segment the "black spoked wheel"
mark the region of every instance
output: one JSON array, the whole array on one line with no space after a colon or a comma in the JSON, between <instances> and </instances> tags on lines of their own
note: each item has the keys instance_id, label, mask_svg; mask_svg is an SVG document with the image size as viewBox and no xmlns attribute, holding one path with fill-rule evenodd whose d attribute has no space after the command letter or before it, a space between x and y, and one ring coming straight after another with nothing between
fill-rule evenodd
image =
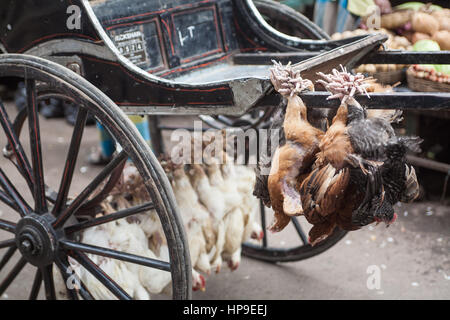
<instances>
[{"instance_id":1,"label":"black spoked wheel","mask_svg":"<svg viewBox=\"0 0 450 320\"><path fill-rule=\"evenodd\" d=\"M0 101L0 142L4 148L0 163L0 250L5 252L0 255L0 297L14 290L15 283L20 283L20 288L30 288L27 298L34 299L43 296L48 299L55 299L63 291L63 296L72 299L90 299L98 297L97 292L107 292L111 298L127 299L147 297L134 289L101 263L115 261L134 274L154 271L170 276L165 291L171 293L172 299L189 299L191 295L191 272L189 252L182 222L178 215L172 191L166 176L152 152L132 123L118 107L99 90L80 76L61 66L43 59L26 55L2 54L0 58L0 77L15 77L25 82L27 97L27 107L19 111L11 104ZM150 212L154 213L163 238L159 241L167 247L167 254L164 258L133 250L127 251L120 243L109 247L113 240L106 238L104 246L85 241L85 232L94 228L105 229L107 225L127 221L131 224L138 215L144 215ZM147 197L145 202L125 208L112 206L106 215L101 205L111 194L125 166L131 163L135 166L137 173L144 182ZM98 131L84 127L89 112L112 136L117 148L110 161L104 167L98 168L83 166L86 161L80 156L87 147L98 144ZM75 127L65 130L66 136L59 132L62 121L49 121L39 116L38 109L39 100L57 98L75 102L79 107ZM76 265L86 277L80 276L76 285L70 286L72 274L67 272ZM93 290L84 279L88 279L102 289ZM151 285L139 278L143 284L140 289L148 289ZM160 296L149 289L153 298ZM147 250L148 241L142 246ZM28 130L22 130L28 123ZM58 283L66 284L61 288ZM58 273L62 279L56 279Z\"/></svg>"},{"instance_id":2,"label":"black spoked wheel","mask_svg":"<svg viewBox=\"0 0 450 320\"><path fill-rule=\"evenodd\" d=\"M261 223L264 233L263 239L259 242L247 242L242 245L242 253L247 256L256 259L269 262L288 262L304 260L319 254L329 249L344 237L347 232L338 228L326 239L313 247L308 242L308 236L307 234L309 226L304 217L292 217L291 223L279 234L272 234L266 231L266 220L267 212L262 203L260 205L262 209L260 211Z\"/></svg>"},{"instance_id":3,"label":"black spoked wheel","mask_svg":"<svg viewBox=\"0 0 450 320\"><path fill-rule=\"evenodd\" d=\"M324 39L330 40L329 35L318 26L302 14L288 6L271 0L253 0L255 6L268 23L274 28L279 31L286 34L304 39L311 39L315 40Z\"/></svg>"}]
</instances>

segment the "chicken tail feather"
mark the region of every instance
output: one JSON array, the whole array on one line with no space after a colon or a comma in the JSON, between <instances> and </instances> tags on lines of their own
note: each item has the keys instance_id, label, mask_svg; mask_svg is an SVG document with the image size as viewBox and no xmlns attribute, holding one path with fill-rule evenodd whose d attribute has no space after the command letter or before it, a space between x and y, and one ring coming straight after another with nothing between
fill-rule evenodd
<instances>
[{"instance_id":1,"label":"chicken tail feather","mask_svg":"<svg viewBox=\"0 0 450 320\"><path fill-rule=\"evenodd\" d=\"M400 201L403 202L411 202L415 200L419 195L419 183L418 183L414 167L411 166L410 169L407 164L406 166L405 164L406 169L405 170L405 175L406 179L405 184L405 189L403 193L402 194Z\"/></svg>"},{"instance_id":2,"label":"chicken tail feather","mask_svg":"<svg viewBox=\"0 0 450 320\"><path fill-rule=\"evenodd\" d=\"M323 222L318 224L314 225L309 232L309 236L308 241L311 245L311 246L315 246L315 245L329 237L329 235L331 235L334 230L336 226L336 222L333 220L329 221L327 220Z\"/></svg>"}]
</instances>

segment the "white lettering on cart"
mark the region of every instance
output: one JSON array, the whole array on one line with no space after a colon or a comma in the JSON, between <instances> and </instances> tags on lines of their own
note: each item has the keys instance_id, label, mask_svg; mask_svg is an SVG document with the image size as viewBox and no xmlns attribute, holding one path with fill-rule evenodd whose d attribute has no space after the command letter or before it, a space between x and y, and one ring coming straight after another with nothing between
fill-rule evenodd
<instances>
[{"instance_id":1,"label":"white lettering on cart","mask_svg":"<svg viewBox=\"0 0 450 320\"><path fill-rule=\"evenodd\" d=\"M178 29L178 33L181 46L184 46L184 42L189 38L193 38L194 36L194 34L195 26L189 26L187 29L189 33L189 34L183 37L183 36L182 32Z\"/></svg>"}]
</instances>

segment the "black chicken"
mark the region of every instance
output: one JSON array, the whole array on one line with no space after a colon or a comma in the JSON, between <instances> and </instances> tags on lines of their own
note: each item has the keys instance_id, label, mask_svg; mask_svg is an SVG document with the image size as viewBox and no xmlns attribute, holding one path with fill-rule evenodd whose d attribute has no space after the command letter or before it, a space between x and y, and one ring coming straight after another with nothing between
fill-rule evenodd
<instances>
[{"instance_id":1,"label":"black chicken","mask_svg":"<svg viewBox=\"0 0 450 320\"><path fill-rule=\"evenodd\" d=\"M388 225L394 222L396 217L393 207L398 201L405 202L411 202L418 196L419 188L414 168L406 164L406 151L420 152L419 144L423 141L418 137L397 137L390 123L383 118L366 118L365 113L351 112L357 119L352 119L348 132L356 154L362 158L354 159L354 165L362 163L368 168L366 172L357 169L351 170L351 180L361 188L366 187L366 194L361 204L352 214L352 223L359 226L363 226L375 221L379 222L383 221Z\"/></svg>"},{"instance_id":2,"label":"black chicken","mask_svg":"<svg viewBox=\"0 0 450 320\"><path fill-rule=\"evenodd\" d=\"M338 214L337 224L347 230L353 230L376 221L379 222L383 221L388 225L394 222L396 218L393 206L399 201L410 202L416 198L419 190L414 168L407 167L405 155L407 151L420 152L419 145L422 140L417 137L397 137L391 124L401 119L401 111L392 110L380 111L369 116L367 110L360 105L352 96L356 91L367 93L365 91L371 79L365 79L360 75L350 75L343 67L341 73L334 70L332 74L326 75L318 73L324 80L317 81L333 94L329 98L338 97L347 103L347 128L346 132L352 149L346 158L349 165L350 176L344 197L342 208L336 208ZM356 195L354 199L350 199L347 193L352 189ZM348 202L355 203L353 207ZM340 203L335 199L335 204ZM338 149L333 154L338 153Z\"/></svg>"}]
</instances>

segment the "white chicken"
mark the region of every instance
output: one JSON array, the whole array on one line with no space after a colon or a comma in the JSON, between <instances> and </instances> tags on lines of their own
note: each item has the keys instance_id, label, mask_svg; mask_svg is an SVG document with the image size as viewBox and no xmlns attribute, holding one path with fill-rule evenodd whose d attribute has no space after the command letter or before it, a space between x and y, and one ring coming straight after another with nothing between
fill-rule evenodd
<instances>
[{"instance_id":1,"label":"white chicken","mask_svg":"<svg viewBox=\"0 0 450 320\"><path fill-rule=\"evenodd\" d=\"M194 164L190 165L189 176L192 185L195 191L197 192L200 202L208 209L211 219L206 220L203 229L206 242L206 247L209 257L211 263L211 267L216 273L220 271L222 263L221 255L225 239L225 227L223 221L223 217L225 213L225 199L220 189L216 186L212 186L202 166Z\"/></svg>"},{"instance_id":2,"label":"white chicken","mask_svg":"<svg viewBox=\"0 0 450 320\"><path fill-rule=\"evenodd\" d=\"M252 194L255 181L255 173L251 168L235 164L227 154L219 151L217 156L212 156L206 165L175 165L169 160L163 160L162 165L170 180L187 235L192 266L193 290L205 290L205 278L201 273L209 275L212 270L219 273L224 259L228 263L229 269L234 270L239 266L241 259L241 244L250 238L261 239L263 231L256 219L259 205L258 201ZM169 251L160 220L155 210L149 211L86 230L83 235L83 242L89 244L165 261L169 261ZM170 290L171 276L169 272L103 257L88 255L96 263L134 298L147 299L153 294L165 293ZM114 191L103 203L105 213L114 211L111 204L118 210L134 206L151 201L142 179L134 166L127 164L120 180ZM84 269L77 264L71 264L96 299L116 299L111 293ZM66 294L64 290L60 290L62 295Z\"/></svg>"},{"instance_id":3,"label":"white chicken","mask_svg":"<svg viewBox=\"0 0 450 320\"><path fill-rule=\"evenodd\" d=\"M191 258L191 263L193 268L197 268L201 271L210 274L211 268L208 255L206 251L206 242L203 233L203 226L208 219L210 219L209 213L204 206L200 204L197 194L193 188L188 177L185 172L183 165L176 167L173 171L172 187L184 224L187 228L187 233ZM201 277L193 278L193 288L201 288L205 281Z\"/></svg>"},{"instance_id":4,"label":"white chicken","mask_svg":"<svg viewBox=\"0 0 450 320\"><path fill-rule=\"evenodd\" d=\"M225 209L225 213L229 212L236 206L241 202L242 198L241 194L237 191L236 181L225 180L223 176L222 169L220 164L212 164L206 166L206 170L209 180L211 186L216 187L220 190L223 197L224 197Z\"/></svg>"},{"instance_id":5,"label":"white chicken","mask_svg":"<svg viewBox=\"0 0 450 320\"><path fill-rule=\"evenodd\" d=\"M159 218L155 210L150 210L146 212L138 214L134 216L133 216L137 221L140 227L144 232L147 238L149 238L149 239L156 234L160 235L163 234L162 229L163 231L162 226Z\"/></svg>"},{"instance_id":6,"label":"white chicken","mask_svg":"<svg viewBox=\"0 0 450 320\"><path fill-rule=\"evenodd\" d=\"M245 227L242 241L244 242L249 240L251 238L257 240L261 240L264 235L263 231L260 225L256 220L257 215L259 207L259 202L257 198L253 194L253 190L256 179L255 173L253 169L246 166L240 165L235 166L235 171L239 179L237 179L237 185L238 191L242 193L242 201L241 208L243 212L244 216L244 221Z\"/></svg>"},{"instance_id":7,"label":"white chicken","mask_svg":"<svg viewBox=\"0 0 450 320\"><path fill-rule=\"evenodd\" d=\"M110 241L122 251L132 254L143 256L148 258L162 260L168 262L169 260L167 246L161 247L160 250L160 256L158 257L148 248L148 239L143 231L137 223L129 223L125 220L122 219L117 221L116 227L111 228ZM139 282L152 294L160 294L171 281L171 276L170 272L160 270L131 263L125 263L129 270L139 278Z\"/></svg>"},{"instance_id":8,"label":"white chicken","mask_svg":"<svg viewBox=\"0 0 450 320\"><path fill-rule=\"evenodd\" d=\"M223 252L223 256L224 260L228 262L228 265L231 270L236 270L240 264L241 258L241 248L242 240L244 232L244 216L241 209L237 207L227 214L224 219L225 227L225 240Z\"/></svg>"},{"instance_id":9,"label":"white chicken","mask_svg":"<svg viewBox=\"0 0 450 320\"><path fill-rule=\"evenodd\" d=\"M214 217L215 220L222 220L225 213L225 200L223 195L221 191L217 185L212 185L209 180L202 166L198 164L189 165L189 169L188 173L192 186L197 193L198 197L200 201L208 210Z\"/></svg>"},{"instance_id":10,"label":"white chicken","mask_svg":"<svg viewBox=\"0 0 450 320\"><path fill-rule=\"evenodd\" d=\"M132 264L109 258L90 254L87 256L132 297L136 299L148 300L150 297L147 291L142 284L138 274L131 271L128 267ZM82 242L88 244L121 251L138 254L136 251L142 250L129 251L114 240L113 232L127 233L130 237L129 231L121 227L114 222L87 229L83 234ZM95 299L118 299L111 292L92 275L86 270L79 265L72 262L71 265L76 274L78 275ZM140 248L144 245L134 241L135 245ZM128 224L125 220L123 222ZM151 270L151 268L145 268Z\"/></svg>"}]
</instances>

